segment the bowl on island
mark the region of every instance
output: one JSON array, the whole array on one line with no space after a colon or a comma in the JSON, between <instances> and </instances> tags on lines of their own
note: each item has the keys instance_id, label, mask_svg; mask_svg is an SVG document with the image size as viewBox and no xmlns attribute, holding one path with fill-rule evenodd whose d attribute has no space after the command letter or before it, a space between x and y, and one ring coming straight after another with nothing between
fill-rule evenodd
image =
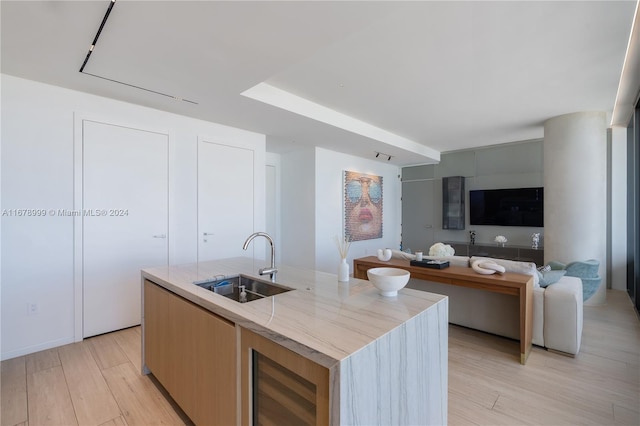
<instances>
[{"instance_id":1,"label":"bowl on island","mask_svg":"<svg viewBox=\"0 0 640 426\"><path fill-rule=\"evenodd\" d=\"M380 267L378 268L373 268L368 270L367 273L368 278L379 291L382 296L391 297L396 296L398 291L406 285L410 277L410 273L403 269L387 267Z\"/></svg>"}]
</instances>

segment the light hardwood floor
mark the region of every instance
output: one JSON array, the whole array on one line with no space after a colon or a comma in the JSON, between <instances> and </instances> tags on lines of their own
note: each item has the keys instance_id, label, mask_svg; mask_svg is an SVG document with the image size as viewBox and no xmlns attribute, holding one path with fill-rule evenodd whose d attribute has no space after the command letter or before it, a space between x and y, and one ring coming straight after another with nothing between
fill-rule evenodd
<instances>
[{"instance_id":1,"label":"light hardwood floor","mask_svg":"<svg viewBox=\"0 0 640 426\"><path fill-rule=\"evenodd\" d=\"M518 365L516 357L518 343L505 339L450 325L449 352L449 423L453 425L481 424L500 425L640 425L640 323L626 293L621 291L608 291L606 305L595 307L584 306L584 322L581 351L574 359L534 346L526 365Z\"/></svg>"},{"instance_id":2,"label":"light hardwood floor","mask_svg":"<svg viewBox=\"0 0 640 426\"><path fill-rule=\"evenodd\" d=\"M625 292L609 291L606 306L586 307L581 351L575 359L534 347L526 365L520 365L517 358L518 342L455 326L450 326L449 345L449 425L640 425L640 323ZM188 424L189 420L171 401L152 377L140 375L140 328L136 327L88 339L81 342L1 362L1 404L0 421L2 425L119 425Z\"/></svg>"}]
</instances>

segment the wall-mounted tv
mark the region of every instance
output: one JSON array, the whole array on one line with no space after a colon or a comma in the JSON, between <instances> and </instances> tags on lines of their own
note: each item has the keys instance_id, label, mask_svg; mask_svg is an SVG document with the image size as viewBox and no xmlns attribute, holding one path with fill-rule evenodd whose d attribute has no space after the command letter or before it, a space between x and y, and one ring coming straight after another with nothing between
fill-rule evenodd
<instances>
[{"instance_id":1,"label":"wall-mounted tv","mask_svg":"<svg viewBox=\"0 0 640 426\"><path fill-rule=\"evenodd\" d=\"M470 218L470 225L478 225L518 226L533 227L543 227L543 211L544 205L543 187L534 188L502 189L480 190L469 190Z\"/></svg>"}]
</instances>

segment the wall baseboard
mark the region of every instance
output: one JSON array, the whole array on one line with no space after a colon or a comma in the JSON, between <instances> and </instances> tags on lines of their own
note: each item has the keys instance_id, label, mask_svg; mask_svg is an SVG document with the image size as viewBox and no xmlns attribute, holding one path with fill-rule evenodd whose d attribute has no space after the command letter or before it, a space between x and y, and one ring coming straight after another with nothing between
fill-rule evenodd
<instances>
[{"instance_id":1,"label":"wall baseboard","mask_svg":"<svg viewBox=\"0 0 640 426\"><path fill-rule=\"evenodd\" d=\"M61 346L72 343L74 343L75 339L72 335L71 337L49 341L36 345L30 346L7 352L3 352L1 355L0 360L4 361L10 359L25 355L27 355L41 351Z\"/></svg>"}]
</instances>

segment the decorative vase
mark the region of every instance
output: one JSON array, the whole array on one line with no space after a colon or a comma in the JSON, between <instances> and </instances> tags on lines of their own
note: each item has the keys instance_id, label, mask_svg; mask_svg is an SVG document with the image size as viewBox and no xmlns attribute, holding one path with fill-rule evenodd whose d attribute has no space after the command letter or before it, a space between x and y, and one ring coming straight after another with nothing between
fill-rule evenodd
<instances>
[{"instance_id":1,"label":"decorative vase","mask_svg":"<svg viewBox=\"0 0 640 426\"><path fill-rule=\"evenodd\" d=\"M537 249L539 248L540 234L541 233L533 233L531 237L532 237L532 247L533 249Z\"/></svg>"},{"instance_id":2,"label":"decorative vase","mask_svg":"<svg viewBox=\"0 0 640 426\"><path fill-rule=\"evenodd\" d=\"M342 258L338 268L338 281L341 282L348 282L349 280L349 269L350 271L349 265L347 262L346 258Z\"/></svg>"},{"instance_id":3,"label":"decorative vase","mask_svg":"<svg viewBox=\"0 0 640 426\"><path fill-rule=\"evenodd\" d=\"M389 261L391 258L392 257L392 253L391 249L378 249L377 252L377 256L379 260L384 261Z\"/></svg>"}]
</instances>

